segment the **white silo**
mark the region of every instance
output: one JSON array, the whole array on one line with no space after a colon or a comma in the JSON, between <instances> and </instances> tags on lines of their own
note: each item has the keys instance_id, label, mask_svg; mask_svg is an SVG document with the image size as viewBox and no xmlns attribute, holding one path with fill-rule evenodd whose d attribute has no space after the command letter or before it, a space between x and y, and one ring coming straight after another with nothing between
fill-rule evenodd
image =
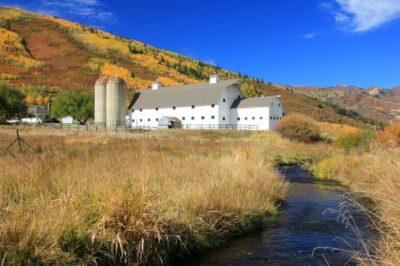
<instances>
[{"instance_id":1,"label":"white silo","mask_svg":"<svg viewBox=\"0 0 400 266\"><path fill-rule=\"evenodd\" d=\"M116 77L109 77L107 82L106 89L106 126L111 129L125 124L125 106L126 88L126 84L122 78L114 76Z\"/></svg>"},{"instance_id":2,"label":"white silo","mask_svg":"<svg viewBox=\"0 0 400 266\"><path fill-rule=\"evenodd\" d=\"M106 120L106 87L108 79L108 77L101 77L96 81L95 86L95 106L94 110L95 120L95 124L99 126L105 126Z\"/></svg>"}]
</instances>

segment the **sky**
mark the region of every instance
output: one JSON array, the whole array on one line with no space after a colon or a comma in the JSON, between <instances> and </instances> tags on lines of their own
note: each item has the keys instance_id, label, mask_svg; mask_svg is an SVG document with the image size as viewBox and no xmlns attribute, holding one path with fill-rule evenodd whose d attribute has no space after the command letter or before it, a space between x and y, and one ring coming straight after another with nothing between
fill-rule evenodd
<instances>
[{"instance_id":1,"label":"sky","mask_svg":"<svg viewBox=\"0 0 400 266\"><path fill-rule=\"evenodd\" d=\"M215 0L143 0L0 0L0 5L13 6L60 17L100 28L107 31L150 44L156 47L173 51L229 69L275 83L291 85L313 85L318 86L353 85L363 87L378 86L386 88L392 88L400 85L400 0Z\"/></svg>"}]
</instances>

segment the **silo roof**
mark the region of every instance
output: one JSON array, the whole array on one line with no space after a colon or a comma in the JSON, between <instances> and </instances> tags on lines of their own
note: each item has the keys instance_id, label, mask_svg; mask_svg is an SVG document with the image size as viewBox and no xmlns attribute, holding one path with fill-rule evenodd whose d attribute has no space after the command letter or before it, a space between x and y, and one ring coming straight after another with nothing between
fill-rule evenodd
<instances>
[{"instance_id":1,"label":"silo roof","mask_svg":"<svg viewBox=\"0 0 400 266\"><path fill-rule=\"evenodd\" d=\"M157 90L145 90L135 93L129 106L128 109L147 109L158 108L179 107L195 105L196 106L202 106L214 104L217 104L221 96L226 88L234 86L239 87L241 82L238 80L227 80L225 81L221 81L215 84L206 83L189 85L178 87L162 87Z\"/></svg>"},{"instance_id":2,"label":"silo roof","mask_svg":"<svg viewBox=\"0 0 400 266\"><path fill-rule=\"evenodd\" d=\"M109 77L107 76L103 76L101 77L96 81L96 85L103 85L105 86L107 84Z\"/></svg>"}]
</instances>

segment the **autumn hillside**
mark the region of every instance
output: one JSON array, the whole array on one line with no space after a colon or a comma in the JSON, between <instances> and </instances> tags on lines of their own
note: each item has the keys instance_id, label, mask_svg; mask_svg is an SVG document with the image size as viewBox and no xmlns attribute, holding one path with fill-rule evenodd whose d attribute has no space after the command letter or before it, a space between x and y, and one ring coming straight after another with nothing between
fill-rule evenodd
<instances>
[{"instance_id":1,"label":"autumn hillside","mask_svg":"<svg viewBox=\"0 0 400 266\"><path fill-rule=\"evenodd\" d=\"M355 110L364 117L372 119L376 119L381 122L393 122L400 118L400 88L385 89L374 87L364 89L357 87L340 85L342 86L328 87L324 88L320 87L291 87L295 92L319 99L326 102L332 102L351 110Z\"/></svg>"},{"instance_id":2,"label":"autumn hillside","mask_svg":"<svg viewBox=\"0 0 400 266\"><path fill-rule=\"evenodd\" d=\"M0 78L15 86L22 88L26 93L29 103L45 103L52 94L64 89L77 89L87 91L92 91L95 80L101 75L119 75L127 82L130 96L136 90L148 88L153 80L159 79L166 86L189 84L204 81L212 74L219 73L223 79L238 78L243 80L245 93L251 97L258 94L281 95L287 112L300 112L311 116L320 121L345 123L360 126L365 124L356 117L348 115L336 107L322 103L305 95L296 93L284 87L266 83L238 73L233 72L168 51L156 48L137 41L113 35L109 33L55 17L41 15L21 10L5 7L0 7Z\"/></svg>"}]
</instances>

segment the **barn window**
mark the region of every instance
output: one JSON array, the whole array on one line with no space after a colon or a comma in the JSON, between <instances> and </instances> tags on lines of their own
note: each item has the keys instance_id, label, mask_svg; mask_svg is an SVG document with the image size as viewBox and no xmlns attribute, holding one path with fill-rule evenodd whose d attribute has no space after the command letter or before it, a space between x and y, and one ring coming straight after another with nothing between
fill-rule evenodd
<instances>
[{"instance_id":1,"label":"barn window","mask_svg":"<svg viewBox=\"0 0 400 266\"><path fill-rule=\"evenodd\" d=\"M245 116L245 120L248 120L247 116L246 118Z\"/></svg>"},{"instance_id":2,"label":"barn window","mask_svg":"<svg viewBox=\"0 0 400 266\"><path fill-rule=\"evenodd\" d=\"M190 107L193 109L196 107L193 105Z\"/></svg>"},{"instance_id":3,"label":"barn window","mask_svg":"<svg viewBox=\"0 0 400 266\"><path fill-rule=\"evenodd\" d=\"M239 118L238 116L237 121L240 121L240 117Z\"/></svg>"},{"instance_id":4,"label":"barn window","mask_svg":"<svg viewBox=\"0 0 400 266\"><path fill-rule=\"evenodd\" d=\"M185 120L185 117L182 117L182 120Z\"/></svg>"},{"instance_id":5,"label":"barn window","mask_svg":"<svg viewBox=\"0 0 400 266\"><path fill-rule=\"evenodd\" d=\"M226 102L226 99L224 97L223 102Z\"/></svg>"},{"instance_id":6,"label":"barn window","mask_svg":"<svg viewBox=\"0 0 400 266\"><path fill-rule=\"evenodd\" d=\"M211 116L211 119L215 119L215 116Z\"/></svg>"},{"instance_id":7,"label":"barn window","mask_svg":"<svg viewBox=\"0 0 400 266\"><path fill-rule=\"evenodd\" d=\"M252 120L255 120L255 117L252 117Z\"/></svg>"},{"instance_id":8,"label":"barn window","mask_svg":"<svg viewBox=\"0 0 400 266\"><path fill-rule=\"evenodd\" d=\"M272 118L274 117L270 116L270 120L274 119Z\"/></svg>"},{"instance_id":9,"label":"barn window","mask_svg":"<svg viewBox=\"0 0 400 266\"><path fill-rule=\"evenodd\" d=\"M158 111L158 107L156 107L155 110Z\"/></svg>"},{"instance_id":10,"label":"barn window","mask_svg":"<svg viewBox=\"0 0 400 266\"><path fill-rule=\"evenodd\" d=\"M215 106L215 104L211 104L211 107L214 108Z\"/></svg>"},{"instance_id":11,"label":"barn window","mask_svg":"<svg viewBox=\"0 0 400 266\"><path fill-rule=\"evenodd\" d=\"M174 110L177 108L174 106L171 108Z\"/></svg>"},{"instance_id":12,"label":"barn window","mask_svg":"<svg viewBox=\"0 0 400 266\"><path fill-rule=\"evenodd\" d=\"M140 123L141 122L144 120L140 119Z\"/></svg>"},{"instance_id":13,"label":"barn window","mask_svg":"<svg viewBox=\"0 0 400 266\"><path fill-rule=\"evenodd\" d=\"M191 120L194 120L196 118L193 116L192 115Z\"/></svg>"},{"instance_id":14,"label":"barn window","mask_svg":"<svg viewBox=\"0 0 400 266\"><path fill-rule=\"evenodd\" d=\"M158 123L159 119L158 118L155 119Z\"/></svg>"},{"instance_id":15,"label":"barn window","mask_svg":"<svg viewBox=\"0 0 400 266\"><path fill-rule=\"evenodd\" d=\"M149 122L152 120L150 118L146 120Z\"/></svg>"},{"instance_id":16,"label":"barn window","mask_svg":"<svg viewBox=\"0 0 400 266\"><path fill-rule=\"evenodd\" d=\"M223 117L222 120L225 121L225 117Z\"/></svg>"},{"instance_id":17,"label":"barn window","mask_svg":"<svg viewBox=\"0 0 400 266\"><path fill-rule=\"evenodd\" d=\"M264 117L260 117L260 120L264 119L262 118Z\"/></svg>"},{"instance_id":18,"label":"barn window","mask_svg":"<svg viewBox=\"0 0 400 266\"><path fill-rule=\"evenodd\" d=\"M204 120L206 118L203 116L201 116L201 119Z\"/></svg>"},{"instance_id":19,"label":"barn window","mask_svg":"<svg viewBox=\"0 0 400 266\"><path fill-rule=\"evenodd\" d=\"M142 112L142 109L140 109L140 112Z\"/></svg>"},{"instance_id":20,"label":"barn window","mask_svg":"<svg viewBox=\"0 0 400 266\"><path fill-rule=\"evenodd\" d=\"M132 122L135 122L135 119L133 119Z\"/></svg>"}]
</instances>

